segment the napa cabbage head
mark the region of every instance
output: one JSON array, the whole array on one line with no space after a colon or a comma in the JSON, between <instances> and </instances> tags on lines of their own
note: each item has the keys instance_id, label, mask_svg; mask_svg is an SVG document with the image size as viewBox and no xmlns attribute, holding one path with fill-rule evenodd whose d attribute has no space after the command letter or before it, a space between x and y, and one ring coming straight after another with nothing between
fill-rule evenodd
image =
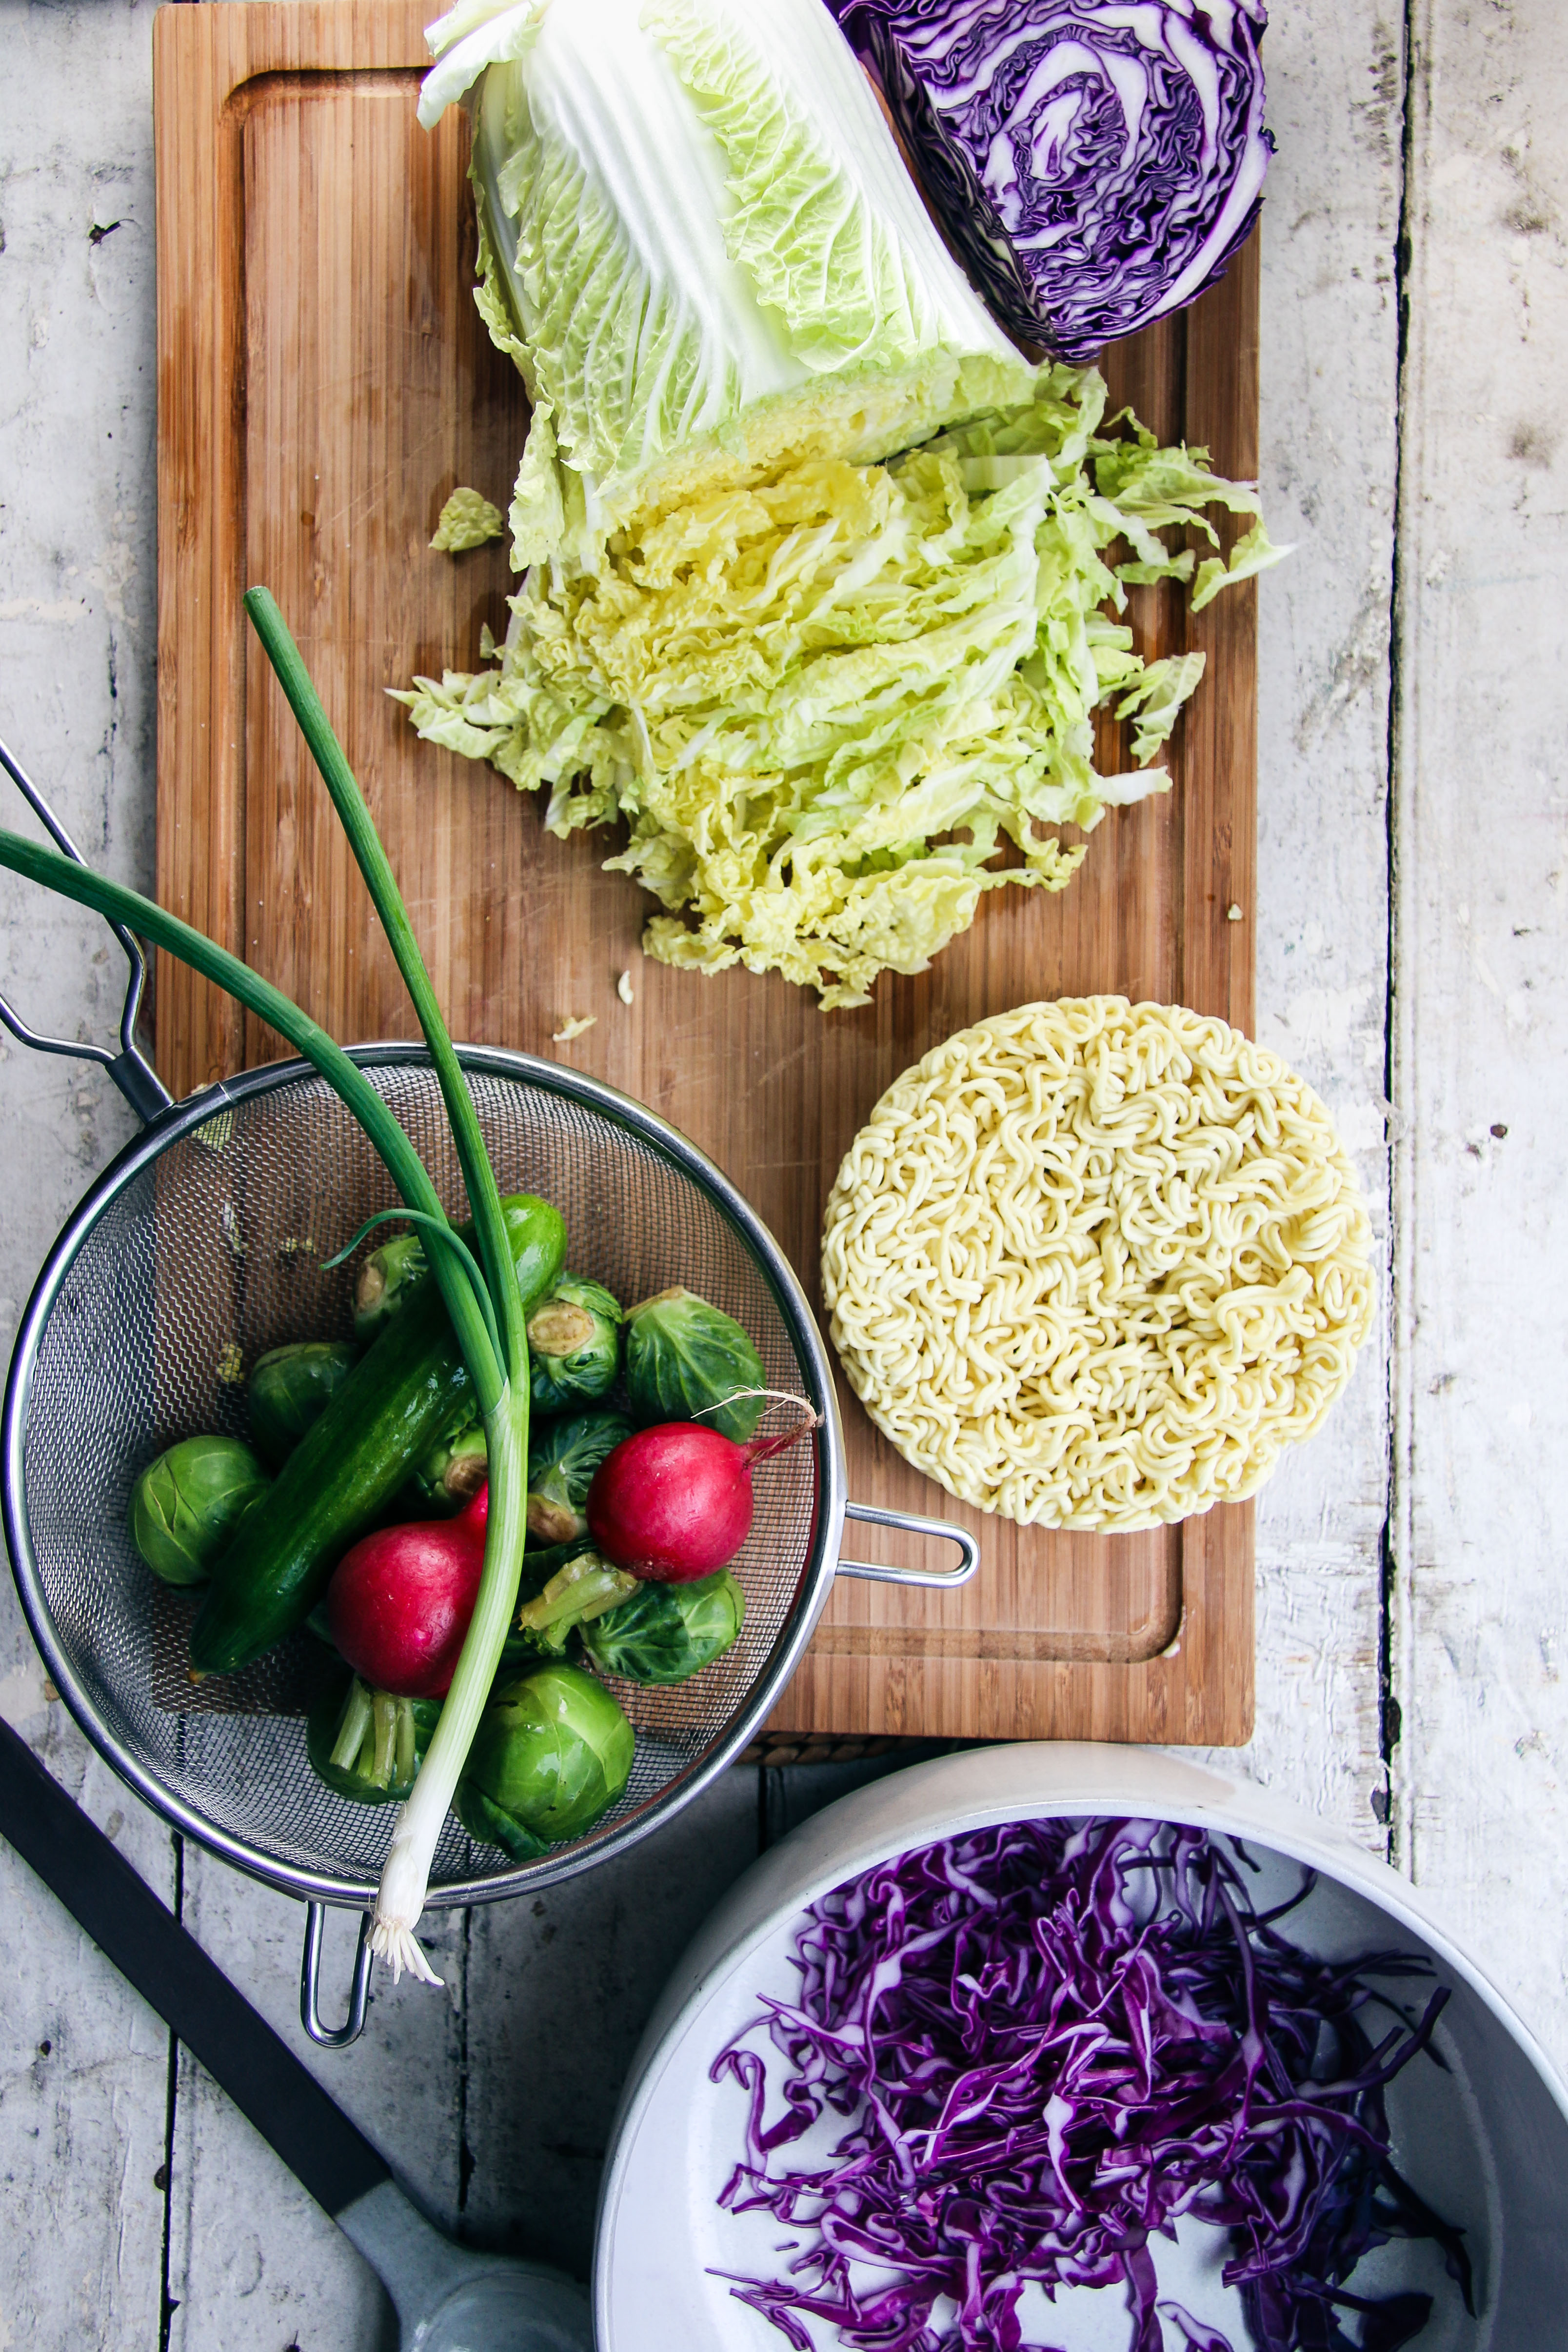
<instances>
[{"instance_id":1,"label":"napa cabbage head","mask_svg":"<svg viewBox=\"0 0 1568 2352\"><path fill-rule=\"evenodd\" d=\"M930 224L861 69L820 0L463 0L429 35L438 56L421 99L427 125L458 97L470 108L486 322L523 372L535 410L511 515L517 568L543 559L595 571L609 533L632 511L697 497L812 455L866 465L927 438L956 419L1030 398L1036 374L988 317Z\"/></svg>"}]
</instances>

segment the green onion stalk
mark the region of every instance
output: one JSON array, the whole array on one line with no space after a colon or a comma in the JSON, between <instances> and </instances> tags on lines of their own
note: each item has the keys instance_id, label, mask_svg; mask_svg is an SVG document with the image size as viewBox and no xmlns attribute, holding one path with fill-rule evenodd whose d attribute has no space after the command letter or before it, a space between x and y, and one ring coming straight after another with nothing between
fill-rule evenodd
<instances>
[{"instance_id":1,"label":"green onion stalk","mask_svg":"<svg viewBox=\"0 0 1568 2352\"><path fill-rule=\"evenodd\" d=\"M371 1141L423 1236L478 1404L486 1433L490 1495L484 1567L476 1608L438 1725L410 1797L400 1808L374 1909L371 1948L394 1970L439 1984L413 1933L424 1904L435 1848L496 1673L516 1602L526 1533L529 1378L523 1309L497 1185L471 1097L391 867L363 799L279 611L267 590L256 588L244 601L336 807L415 1007L444 1101L473 1213L478 1261L452 1227L428 1171L392 1111L350 1056L293 1002L235 956L141 896L19 835L0 829L0 864L141 935L223 989L277 1032L334 1089Z\"/></svg>"}]
</instances>

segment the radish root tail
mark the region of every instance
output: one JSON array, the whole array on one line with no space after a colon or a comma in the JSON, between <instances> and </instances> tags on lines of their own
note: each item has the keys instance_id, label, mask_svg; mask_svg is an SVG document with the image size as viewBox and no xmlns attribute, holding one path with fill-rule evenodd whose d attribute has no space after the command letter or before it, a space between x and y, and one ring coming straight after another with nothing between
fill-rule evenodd
<instances>
[{"instance_id":1,"label":"radish root tail","mask_svg":"<svg viewBox=\"0 0 1568 2352\"><path fill-rule=\"evenodd\" d=\"M710 1406L700 1409L690 1416L695 1422L725 1409L731 1403L756 1397L789 1403L800 1409L807 1418L800 1425L801 1432L820 1426L823 1416L809 1404L808 1401L794 1392L758 1387L748 1387L737 1390Z\"/></svg>"},{"instance_id":2,"label":"radish root tail","mask_svg":"<svg viewBox=\"0 0 1568 2352\"><path fill-rule=\"evenodd\" d=\"M752 1439L741 1448L752 1465L784 1449L821 1425L823 1416L803 1398L792 1392L753 1387L737 1390L716 1404L699 1410L692 1418L698 1421L731 1403L751 1397L759 1397L794 1405L806 1416L790 1429L765 1439Z\"/></svg>"}]
</instances>

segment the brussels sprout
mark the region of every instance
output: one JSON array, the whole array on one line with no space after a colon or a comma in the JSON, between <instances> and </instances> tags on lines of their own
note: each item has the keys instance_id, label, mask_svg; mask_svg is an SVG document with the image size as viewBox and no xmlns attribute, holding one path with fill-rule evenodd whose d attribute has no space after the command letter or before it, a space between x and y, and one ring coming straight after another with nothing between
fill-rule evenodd
<instances>
[{"instance_id":1,"label":"brussels sprout","mask_svg":"<svg viewBox=\"0 0 1568 2352\"><path fill-rule=\"evenodd\" d=\"M530 1388L532 1402L540 1412L558 1412L603 1397L612 1386L619 1368L622 1310L611 1293L598 1283L567 1273L559 1279L551 1294L528 1318L527 1333L530 1353Z\"/></svg>"},{"instance_id":2,"label":"brussels sprout","mask_svg":"<svg viewBox=\"0 0 1568 2352\"><path fill-rule=\"evenodd\" d=\"M549 1850L547 1842L529 1832L520 1821L492 1801L476 1784L467 1779L459 1781L452 1807L467 1833L476 1842L497 1846L515 1862L522 1863L541 1858Z\"/></svg>"},{"instance_id":3,"label":"brussels sprout","mask_svg":"<svg viewBox=\"0 0 1568 2352\"><path fill-rule=\"evenodd\" d=\"M423 1244L417 1234L408 1234L383 1244L362 1263L357 1278L354 1308L355 1338L362 1344L377 1335L401 1311L427 1273Z\"/></svg>"},{"instance_id":4,"label":"brussels sprout","mask_svg":"<svg viewBox=\"0 0 1568 2352\"><path fill-rule=\"evenodd\" d=\"M745 1604L742 1588L727 1569L696 1581L677 1585L651 1581L640 1582L632 1597L584 1622L581 1638L586 1652L602 1672L644 1684L679 1683L713 1663L733 1644L742 1626Z\"/></svg>"},{"instance_id":5,"label":"brussels sprout","mask_svg":"<svg viewBox=\"0 0 1568 2352\"><path fill-rule=\"evenodd\" d=\"M487 1449L485 1431L481 1422L470 1422L433 1446L415 1466L411 1478L412 1498L419 1507L455 1512L472 1499L487 1477Z\"/></svg>"},{"instance_id":6,"label":"brussels sprout","mask_svg":"<svg viewBox=\"0 0 1568 2352\"><path fill-rule=\"evenodd\" d=\"M618 1412L601 1409L542 1426L534 1435L529 1448L527 1525L531 1539L547 1544L567 1543L586 1533L585 1503L594 1475L610 1453L633 1433L632 1423Z\"/></svg>"},{"instance_id":7,"label":"brussels sprout","mask_svg":"<svg viewBox=\"0 0 1568 2352\"><path fill-rule=\"evenodd\" d=\"M144 1469L132 1490L129 1517L131 1537L143 1561L165 1582L182 1587L202 1582L228 1546L241 1520L268 1490L271 1481L251 1449L237 1439L216 1434L193 1437L172 1446Z\"/></svg>"},{"instance_id":8,"label":"brussels sprout","mask_svg":"<svg viewBox=\"0 0 1568 2352\"><path fill-rule=\"evenodd\" d=\"M278 1467L345 1382L357 1359L357 1349L348 1342L308 1341L287 1344L259 1357L250 1375L247 1391L253 1436L258 1449L274 1465Z\"/></svg>"},{"instance_id":9,"label":"brussels sprout","mask_svg":"<svg viewBox=\"0 0 1568 2352\"><path fill-rule=\"evenodd\" d=\"M498 1844L518 1860L538 1856L539 1843L574 1839L587 1830L622 1793L630 1774L634 1743L632 1727L612 1696L593 1678L569 1664L548 1664L495 1689L480 1720L457 1793L456 1810L470 1834Z\"/></svg>"},{"instance_id":10,"label":"brussels sprout","mask_svg":"<svg viewBox=\"0 0 1568 2352\"><path fill-rule=\"evenodd\" d=\"M307 1754L312 1769L329 1790L354 1801L374 1805L407 1798L440 1716L440 1701L413 1700L371 1689L358 1676L334 1677L310 1711L307 1731Z\"/></svg>"},{"instance_id":11,"label":"brussels sprout","mask_svg":"<svg viewBox=\"0 0 1568 2352\"><path fill-rule=\"evenodd\" d=\"M632 1413L642 1425L697 1417L738 1443L752 1435L766 1402L761 1396L737 1393L764 1388L766 1377L759 1356L747 1335L733 1318L678 1285L627 1310L625 1339L625 1370Z\"/></svg>"}]
</instances>

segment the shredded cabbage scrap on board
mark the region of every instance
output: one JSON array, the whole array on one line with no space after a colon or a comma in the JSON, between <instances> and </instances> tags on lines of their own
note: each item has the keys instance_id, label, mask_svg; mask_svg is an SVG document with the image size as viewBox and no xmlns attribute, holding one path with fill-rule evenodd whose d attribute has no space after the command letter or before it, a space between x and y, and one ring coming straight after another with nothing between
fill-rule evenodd
<instances>
[{"instance_id":1,"label":"shredded cabbage scrap on board","mask_svg":"<svg viewBox=\"0 0 1568 2352\"><path fill-rule=\"evenodd\" d=\"M625 819L628 845L606 864L634 876L670 910L649 922L643 946L661 961L715 972L737 962L818 988L824 1010L864 1003L880 971L915 972L973 919L982 891L1009 884L1061 889L1084 854L1054 835L1169 785L1155 759L1202 673L1201 653L1144 663L1123 620L1126 584L1194 578L1193 551L1172 553L1159 533L1181 526L1218 541L1204 506L1258 515L1255 489L1215 476L1204 448L1164 447L1126 412L1106 421L1106 384L1094 369L1042 368L1029 404L977 416L881 465L800 456L768 467L716 458L706 482L652 498L613 532L595 569L536 561L526 573L497 667L419 679L402 696L422 737L494 765L522 790L549 789L546 824L558 836ZM1231 556L1202 564L1193 605L1279 559L1260 521ZM1093 714L1106 703L1134 722L1134 772L1103 777L1093 769ZM1022 863L993 864L1009 843Z\"/></svg>"},{"instance_id":2,"label":"shredded cabbage scrap on board","mask_svg":"<svg viewBox=\"0 0 1568 2352\"><path fill-rule=\"evenodd\" d=\"M456 553L467 551L504 534L507 520L501 510L473 488L458 487L449 495L442 509L435 533L429 543L434 551Z\"/></svg>"}]
</instances>

